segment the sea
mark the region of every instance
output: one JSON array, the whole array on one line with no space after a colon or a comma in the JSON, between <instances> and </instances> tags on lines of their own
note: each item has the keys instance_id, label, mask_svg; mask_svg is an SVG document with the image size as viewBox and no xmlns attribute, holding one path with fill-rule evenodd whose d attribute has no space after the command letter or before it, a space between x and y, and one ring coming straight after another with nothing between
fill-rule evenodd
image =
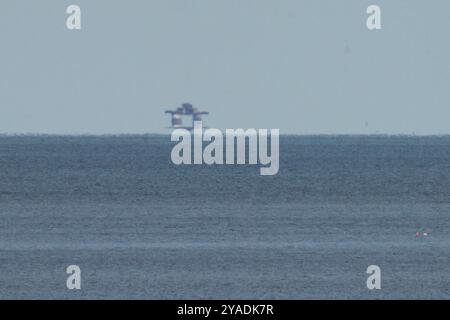
<instances>
[{"instance_id":1,"label":"sea","mask_svg":"<svg viewBox=\"0 0 450 320\"><path fill-rule=\"evenodd\" d=\"M280 136L280 168L278 175L262 176L258 165L174 165L170 156L173 145L168 135L112 135L98 136L4 135L0 138L0 299L450 299L450 136ZM76 264L81 270L81 290L69 290L67 268ZM368 266L379 266L381 289L368 289Z\"/></svg>"}]
</instances>

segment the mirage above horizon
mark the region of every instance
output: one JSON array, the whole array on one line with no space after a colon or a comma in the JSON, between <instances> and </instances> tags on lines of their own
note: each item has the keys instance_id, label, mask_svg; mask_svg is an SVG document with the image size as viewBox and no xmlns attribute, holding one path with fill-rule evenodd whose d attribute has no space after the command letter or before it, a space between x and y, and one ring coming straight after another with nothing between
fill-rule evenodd
<instances>
[{"instance_id":1,"label":"mirage above horizon","mask_svg":"<svg viewBox=\"0 0 450 320\"><path fill-rule=\"evenodd\" d=\"M194 121L193 130L178 128L173 131L171 135L171 141L178 142L173 148L171 154L171 159L174 164L179 165L184 164L189 165L194 164L198 165L202 164L211 165L215 164L219 165L228 164L247 164L247 145L246 141L248 138L248 164L255 165L259 163L264 166L260 168L260 175L276 175L279 170L279 129L270 129L270 156L268 148L268 129L225 129L225 162L224 159L224 135L221 130L214 128L203 130L203 126L202 121ZM235 142L237 139L237 150L235 158ZM203 145L204 141L209 143L204 149ZM192 133L194 146L192 149Z\"/></svg>"}]
</instances>

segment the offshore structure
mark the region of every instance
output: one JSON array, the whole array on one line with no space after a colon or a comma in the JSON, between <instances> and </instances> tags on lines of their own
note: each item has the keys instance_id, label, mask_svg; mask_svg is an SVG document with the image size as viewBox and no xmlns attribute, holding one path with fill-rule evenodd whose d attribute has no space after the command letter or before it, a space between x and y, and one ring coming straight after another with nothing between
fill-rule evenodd
<instances>
[{"instance_id":1,"label":"offshore structure","mask_svg":"<svg viewBox=\"0 0 450 320\"><path fill-rule=\"evenodd\" d=\"M166 110L165 113L167 114L171 114L171 128L182 128L190 130L194 130L194 121L202 121L202 116L210 113L205 111L199 111L196 107L195 109L191 103L185 103L181 106L174 110ZM183 119L186 116L191 117L190 124L183 124Z\"/></svg>"}]
</instances>

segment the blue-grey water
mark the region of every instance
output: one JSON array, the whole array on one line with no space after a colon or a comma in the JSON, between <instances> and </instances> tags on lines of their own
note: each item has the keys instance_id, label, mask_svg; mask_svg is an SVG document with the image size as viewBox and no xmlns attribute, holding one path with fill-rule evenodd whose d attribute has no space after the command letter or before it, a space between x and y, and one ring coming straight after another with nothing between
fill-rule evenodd
<instances>
[{"instance_id":1,"label":"blue-grey water","mask_svg":"<svg viewBox=\"0 0 450 320\"><path fill-rule=\"evenodd\" d=\"M56 298L145 299L230 299L348 299L427 299L450 298L450 137L343 137L333 136L315 137L285 136L280 139L280 172L274 176L260 176L258 166L175 166L170 161L171 142L168 136L143 135L92 137L0 136L0 298L52 299ZM81 290L67 290L66 285L66 267L72 264L79 265L82 273ZM378 265L381 269L381 290L367 290L368 265Z\"/></svg>"}]
</instances>

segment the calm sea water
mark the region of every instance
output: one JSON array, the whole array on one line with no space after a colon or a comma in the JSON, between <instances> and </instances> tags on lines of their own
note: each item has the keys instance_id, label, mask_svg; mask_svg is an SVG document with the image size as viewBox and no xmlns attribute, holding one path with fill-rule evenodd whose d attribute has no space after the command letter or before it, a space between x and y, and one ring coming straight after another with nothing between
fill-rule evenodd
<instances>
[{"instance_id":1,"label":"calm sea water","mask_svg":"<svg viewBox=\"0 0 450 320\"><path fill-rule=\"evenodd\" d=\"M275 176L259 176L259 166L174 166L170 160L171 145L169 136L143 136L89 137L52 137L36 136L0 137L0 298L48 299L59 298L179 299L226 298L267 299L317 299L450 298L450 137L282 137L280 143L280 173ZM82 271L82 291L66 290L66 266L78 264ZM373 264L381 266L382 290L368 291L366 268ZM416 237L416 231L429 233L427 237Z\"/></svg>"}]
</instances>

